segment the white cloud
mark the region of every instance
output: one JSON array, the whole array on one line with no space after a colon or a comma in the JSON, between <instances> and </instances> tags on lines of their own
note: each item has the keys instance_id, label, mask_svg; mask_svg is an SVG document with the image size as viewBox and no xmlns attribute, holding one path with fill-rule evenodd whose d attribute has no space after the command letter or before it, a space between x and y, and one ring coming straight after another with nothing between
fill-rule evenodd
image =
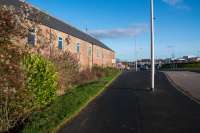
<instances>
[{"instance_id":1,"label":"white cloud","mask_svg":"<svg viewBox=\"0 0 200 133\"><path fill-rule=\"evenodd\" d=\"M105 29L95 30L90 32L88 32L92 35L97 38L118 38L133 37L143 33L146 32L146 28L147 26L143 24L140 25L130 26L131 27L123 28L109 29Z\"/></svg>"},{"instance_id":2,"label":"white cloud","mask_svg":"<svg viewBox=\"0 0 200 133\"><path fill-rule=\"evenodd\" d=\"M190 7L189 6L185 4L184 0L162 0L162 1L171 6L175 7L179 9L190 10Z\"/></svg>"},{"instance_id":3,"label":"white cloud","mask_svg":"<svg viewBox=\"0 0 200 133\"><path fill-rule=\"evenodd\" d=\"M184 1L182 0L164 0L162 1L172 6L176 6L182 3Z\"/></svg>"},{"instance_id":4,"label":"white cloud","mask_svg":"<svg viewBox=\"0 0 200 133\"><path fill-rule=\"evenodd\" d=\"M167 48L170 49L174 48L176 46L172 45L167 45Z\"/></svg>"}]
</instances>

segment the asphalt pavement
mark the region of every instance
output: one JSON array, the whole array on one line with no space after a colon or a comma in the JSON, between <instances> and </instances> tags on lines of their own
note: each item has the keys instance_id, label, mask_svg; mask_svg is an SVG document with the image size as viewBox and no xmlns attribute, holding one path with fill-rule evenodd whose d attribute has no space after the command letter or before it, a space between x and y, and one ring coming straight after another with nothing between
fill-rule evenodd
<instances>
[{"instance_id":1,"label":"asphalt pavement","mask_svg":"<svg viewBox=\"0 0 200 133\"><path fill-rule=\"evenodd\" d=\"M180 88L180 92L181 91L188 96L192 98L195 98L193 99L200 103L200 73L185 71L167 71L165 72L164 72L177 87Z\"/></svg>"},{"instance_id":2,"label":"asphalt pavement","mask_svg":"<svg viewBox=\"0 0 200 133\"><path fill-rule=\"evenodd\" d=\"M105 92L104 92L86 107L78 116L68 123L61 129L60 129L59 133L200 133L200 105L193 101L189 98L184 95L171 85L163 73L159 72L156 73L156 90L154 93L149 91L150 81L150 72L124 72L120 77L111 84Z\"/></svg>"}]
</instances>

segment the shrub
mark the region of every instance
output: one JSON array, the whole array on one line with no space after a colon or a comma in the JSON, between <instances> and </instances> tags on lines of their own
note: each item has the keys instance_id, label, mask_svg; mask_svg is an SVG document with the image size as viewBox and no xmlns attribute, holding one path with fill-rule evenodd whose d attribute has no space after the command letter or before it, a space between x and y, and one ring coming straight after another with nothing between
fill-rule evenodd
<instances>
[{"instance_id":1,"label":"shrub","mask_svg":"<svg viewBox=\"0 0 200 133\"><path fill-rule=\"evenodd\" d=\"M79 71L79 65L78 61L74 55L73 55L69 52L62 52L64 51L54 49L54 50L50 58L50 59L55 66L58 73L58 82L59 88L57 92L58 95L63 95L66 91L68 89L72 87L76 82L78 77Z\"/></svg>"},{"instance_id":2,"label":"shrub","mask_svg":"<svg viewBox=\"0 0 200 133\"><path fill-rule=\"evenodd\" d=\"M26 116L30 111L32 98L30 92L26 89L25 84L26 77L25 74L22 69L20 63L23 59L23 57L27 54L26 50L20 48L16 46L9 44L1 44L0 42L0 99L0 132L5 131L6 131L10 128L14 127L19 120L22 120L26 118Z\"/></svg>"},{"instance_id":3,"label":"shrub","mask_svg":"<svg viewBox=\"0 0 200 133\"><path fill-rule=\"evenodd\" d=\"M105 76L104 69L104 68L97 66L93 66L92 71L92 73L97 77L95 78L100 78L104 76Z\"/></svg>"},{"instance_id":4,"label":"shrub","mask_svg":"<svg viewBox=\"0 0 200 133\"><path fill-rule=\"evenodd\" d=\"M25 57L23 62L23 66L27 76L27 80L26 84L28 89L32 92L36 106L42 106L46 105L55 99L56 95L57 83L57 74L54 66L51 62L47 60L43 57L37 54L32 54Z\"/></svg>"},{"instance_id":5,"label":"shrub","mask_svg":"<svg viewBox=\"0 0 200 133\"><path fill-rule=\"evenodd\" d=\"M56 132L56 128L62 124L65 120L69 121L72 116L76 116L74 115L82 109L85 105L101 92L104 90L106 84L110 82L117 74L118 73L115 73L111 76L107 76L109 77L99 79L99 80L89 82L85 84L78 86L73 89L69 90L68 93L62 96L56 98L56 100L47 108L45 108L41 111L36 112L34 113L30 116L30 120L29 122L25 124L25 127L22 132L25 133L39 133L37 132L43 133L41 132L47 133L52 132Z\"/></svg>"},{"instance_id":6,"label":"shrub","mask_svg":"<svg viewBox=\"0 0 200 133\"><path fill-rule=\"evenodd\" d=\"M108 76L112 75L119 72L119 69L112 67L108 67L104 68L105 75Z\"/></svg>"},{"instance_id":7,"label":"shrub","mask_svg":"<svg viewBox=\"0 0 200 133\"><path fill-rule=\"evenodd\" d=\"M98 79L107 76L105 77L110 76L113 74L116 74L119 70L115 68L108 67L104 68L98 66L94 66L90 71L90 69L86 69L80 72L78 77L77 84L83 84L89 81Z\"/></svg>"},{"instance_id":8,"label":"shrub","mask_svg":"<svg viewBox=\"0 0 200 133\"><path fill-rule=\"evenodd\" d=\"M112 75L118 72L120 71L116 68L112 67L105 67L105 68L97 66L94 66L92 70L95 75L99 78Z\"/></svg>"},{"instance_id":9,"label":"shrub","mask_svg":"<svg viewBox=\"0 0 200 133\"><path fill-rule=\"evenodd\" d=\"M21 8L16 9L12 6L8 6L0 5L0 99L0 132L3 132L15 126L18 121L25 119L27 115L31 112L33 108L34 98L38 101L37 103L45 104L53 99L51 96L54 96L54 90L56 85L56 81L49 81L56 79L54 73L55 73L49 62L43 63L45 64L42 72L42 67L38 66L39 67L32 70L31 65L26 64L26 74L24 71L20 63L24 58L24 56L28 54L27 51L16 46L12 45L12 43L21 44L21 39L25 39L27 36L29 28L35 28L39 29L38 25L43 17L40 14L42 13L37 12L31 8L28 4L24 4L19 7ZM32 77L35 78L38 76L39 78L38 82L36 79L31 79ZM30 21L26 18L31 18L35 21ZM36 62L33 61L32 63L36 66ZM49 91L47 90L49 86L51 86ZM33 88L36 87L40 86L40 88ZM29 73L28 77L25 75ZM51 77L51 78L47 80L45 79ZM26 85L25 82L25 81L28 81ZM46 69L46 73L43 73ZM40 71L41 73L36 73ZM27 89L27 84L29 89ZM32 76L35 75L36 77Z\"/></svg>"},{"instance_id":10,"label":"shrub","mask_svg":"<svg viewBox=\"0 0 200 133\"><path fill-rule=\"evenodd\" d=\"M76 83L79 84L83 84L89 81L94 80L97 78L95 74L94 75L93 71L90 70L92 69L84 69L86 70L81 70L83 71L79 72L78 78Z\"/></svg>"}]
</instances>

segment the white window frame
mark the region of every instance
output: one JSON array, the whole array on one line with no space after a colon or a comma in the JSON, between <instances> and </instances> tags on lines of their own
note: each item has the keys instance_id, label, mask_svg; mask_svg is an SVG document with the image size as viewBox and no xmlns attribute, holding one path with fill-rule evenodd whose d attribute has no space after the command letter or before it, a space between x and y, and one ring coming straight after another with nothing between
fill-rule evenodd
<instances>
[{"instance_id":1,"label":"white window frame","mask_svg":"<svg viewBox=\"0 0 200 133\"><path fill-rule=\"evenodd\" d=\"M27 41L28 45L34 47L36 44L36 29L34 27L33 29L29 29L28 34ZM33 37L33 41L32 39L33 43L29 43L32 42L28 40L31 38L28 38L32 36Z\"/></svg>"},{"instance_id":2,"label":"white window frame","mask_svg":"<svg viewBox=\"0 0 200 133\"><path fill-rule=\"evenodd\" d=\"M58 47L59 49L63 49L63 40L62 36L58 36ZM61 42L61 46L60 44Z\"/></svg>"},{"instance_id":3,"label":"white window frame","mask_svg":"<svg viewBox=\"0 0 200 133\"><path fill-rule=\"evenodd\" d=\"M88 47L88 56L91 57L92 55L92 47Z\"/></svg>"},{"instance_id":4,"label":"white window frame","mask_svg":"<svg viewBox=\"0 0 200 133\"><path fill-rule=\"evenodd\" d=\"M80 43L76 43L76 53L79 54L80 54L81 51L80 50L81 46Z\"/></svg>"}]
</instances>

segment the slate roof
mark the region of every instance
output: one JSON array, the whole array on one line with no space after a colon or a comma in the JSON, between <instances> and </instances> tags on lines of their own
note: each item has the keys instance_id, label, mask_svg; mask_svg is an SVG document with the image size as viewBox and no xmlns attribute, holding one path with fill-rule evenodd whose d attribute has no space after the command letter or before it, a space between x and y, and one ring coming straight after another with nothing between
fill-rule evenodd
<instances>
[{"instance_id":1,"label":"slate roof","mask_svg":"<svg viewBox=\"0 0 200 133\"><path fill-rule=\"evenodd\" d=\"M56 30L61 31L72 36L76 37L80 39L88 42L101 47L114 52L114 51L105 45L105 44L91 36L84 32L66 23L61 21L56 18L51 16L44 12L34 7L33 8L34 10L39 11L39 13L43 16L44 16L41 23L44 25L45 25ZM3 5L11 5L17 8L20 8L21 5L26 3L19 0L0 0L0 4Z\"/></svg>"}]
</instances>

